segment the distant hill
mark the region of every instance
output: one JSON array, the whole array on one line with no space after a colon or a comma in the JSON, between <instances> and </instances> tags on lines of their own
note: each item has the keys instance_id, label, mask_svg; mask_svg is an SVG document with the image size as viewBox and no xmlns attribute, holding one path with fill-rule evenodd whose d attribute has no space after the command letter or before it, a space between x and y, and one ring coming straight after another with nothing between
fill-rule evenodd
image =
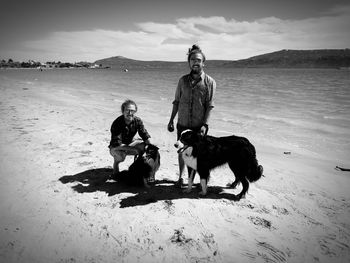
<instances>
[{"instance_id":1,"label":"distant hill","mask_svg":"<svg viewBox=\"0 0 350 263\"><path fill-rule=\"evenodd\" d=\"M179 67L180 68L184 66L186 62L178 62L156 61L145 61L135 60L123 57L124 56L116 56L108 58L104 59L98 60L94 63L101 65L103 66L101 67L107 67L123 69L137 69L158 68L175 68Z\"/></svg>"},{"instance_id":2,"label":"distant hill","mask_svg":"<svg viewBox=\"0 0 350 263\"><path fill-rule=\"evenodd\" d=\"M322 50L283 50L275 52L252 57L251 58L228 62L223 65L229 67L250 67L283 68L333 68L350 67L350 49L324 49Z\"/></svg>"},{"instance_id":3,"label":"distant hill","mask_svg":"<svg viewBox=\"0 0 350 263\"><path fill-rule=\"evenodd\" d=\"M188 66L186 61L177 62L163 61L147 61L135 60L131 59L121 56L112 57L95 61L95 64L102 65L102 67L118 68L122 70L126 69L130 70L131 69L162 69L160 68L177 69L175 68L182 69ZM206 67L212 68L213 67L218 67L222 66L226 63L228 63L231 61L223 60L212 60L206 62Z\"/></svg>"},{"instance_id":4,"label":"distant hill","mask_svg":"<svg viewBox=\"0 0 350 263\"><path fill-rule=\"evenodd\" d=\"M206 68L212 68L221 67L232 68L253 67L262 68L346 68L350 67L350 49L324 49L322 50L283 50L252 57L247 59L233 61L221 60L210 60L206 61ZM117 56L99 60L94 63L99 64L103 67L117 68L122 70L127 69L152 69L163 68L174 69L187 67L187 62L151 61L143 61L126 58L122 56Z\"/></svg>"}]
</instances>

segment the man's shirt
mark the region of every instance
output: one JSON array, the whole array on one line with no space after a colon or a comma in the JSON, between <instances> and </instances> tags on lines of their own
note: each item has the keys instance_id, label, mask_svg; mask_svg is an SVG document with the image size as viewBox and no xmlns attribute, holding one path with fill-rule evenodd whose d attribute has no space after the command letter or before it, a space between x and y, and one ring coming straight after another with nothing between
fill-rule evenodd
<instances>
[{"instance_id":1,"label":"man's shirt","mask_svg":"<svg viewBox=\"0 0 350 263\"><path fill-rule=\"evenodd\" d=\"M200 128L204 123L204 119L206 111L211 107L214 107L214 97L216 89L216 84L215 80L208 75L202 72L201 76L199 80L193 84L191 82L193 81L190 74L185 75L180 78L175 94L175 99L172 104L178 104L178 124L184 127L193 128Z\"/></svg>"},{"instance_id":2,"label":"man's shirt","mask_svg":"<svg viewBox=\"0 0 350 263\"><path fill-rule=\"evenodd\" d=\"M122 144L130 144L133 140L133 139L137 132L138 132L139 135L144 141L151 137L145 128L142 121L139 117L134 116L134 118L132 122L128 125L125 123L124 115L120 115L112 124L111 129L111 140L109 146L110 147L116 147L121 145Z\"/></svg>"}]
</instances>

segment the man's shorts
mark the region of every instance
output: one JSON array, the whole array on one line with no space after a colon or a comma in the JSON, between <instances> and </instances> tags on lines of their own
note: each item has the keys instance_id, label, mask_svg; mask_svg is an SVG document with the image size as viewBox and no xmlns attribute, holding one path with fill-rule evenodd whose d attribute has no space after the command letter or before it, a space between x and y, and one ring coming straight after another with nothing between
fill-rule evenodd
<instances>
[{"instance_id":1,"label":"man's shorts","mask_svg":"<svg viewBox=\"0 0 350 263\"><path fill-rule=\"evenodd\" d=\"M125 159L127 155L137 155L143 152L145 147L145 143L142 141L138 140L133 142L127 146L121 149L119 148L121 147L111 147L110 150L110 154L115 158L113 159L117 162L123 162Z\"/></svg>"},{"instance_id":2,"label":"man's shorts","mask_svg":"<svg viewBox=\"0 0 350 263\"><path fill-rule=\"evenodd\" d=\"M115 147L116 148L111 147L110 149L110 153L113 157L115 161L119 163L119 162L123 162L125 159L127 155L128 154L124 151L121 151Z\"/></svg>"}]
</instances>

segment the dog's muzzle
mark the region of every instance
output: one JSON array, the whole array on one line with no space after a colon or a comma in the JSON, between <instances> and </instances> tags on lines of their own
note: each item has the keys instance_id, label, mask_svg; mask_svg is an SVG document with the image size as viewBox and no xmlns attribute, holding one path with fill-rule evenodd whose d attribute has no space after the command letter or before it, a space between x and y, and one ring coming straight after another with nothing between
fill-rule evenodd
<instances>
[{"instance_id":1,"label":"dog's muzzle","mask_svg":"<svg viewBox=\"0 0 350 263\"><path fill-rule=\"evenodd\" d=\"M181 141L177 141L174 145L174 147L178 149L177 153L181 153L186 150L189 146L188 145L184 145Z\"/></svg>"}]
</instances>

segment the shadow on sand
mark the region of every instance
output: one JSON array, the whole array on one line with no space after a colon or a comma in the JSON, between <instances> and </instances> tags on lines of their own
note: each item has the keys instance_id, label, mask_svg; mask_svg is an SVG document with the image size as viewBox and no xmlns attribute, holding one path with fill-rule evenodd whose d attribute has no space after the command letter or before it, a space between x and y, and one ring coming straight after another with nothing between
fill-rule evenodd
<instances>
[{"instance_id":1,"label":"shadow on sand","mask_svg":"<svg viewBox=\"0 0 350 263\"><path fill-rule=\"evenodd\" d=\"M200 197L198 193L200 188L199 184L195 186L191 193L183 193L183 189L176 188L174 185L175 181L165 179L163 180L156 180L153 186L149 190L143 187L131 186L109 179L113 171L111 168L98 168L89 170L73 175L66 175L58 179L64 184L77 182L79 183L71 187L78 193L89 193L99 191L105 192L110 196L126 192L136 194L135 196L127 197L120 202L120 208L145 205L159 201L170 201L170 200L187 198L188 199L197 199L201 198L212 199L221 199L223 198L236 201L236 197L234 194L222 193L223 189L229 189L225 187L208 187L208 194L204 197Z\"/></svg>"}]
</instances>

